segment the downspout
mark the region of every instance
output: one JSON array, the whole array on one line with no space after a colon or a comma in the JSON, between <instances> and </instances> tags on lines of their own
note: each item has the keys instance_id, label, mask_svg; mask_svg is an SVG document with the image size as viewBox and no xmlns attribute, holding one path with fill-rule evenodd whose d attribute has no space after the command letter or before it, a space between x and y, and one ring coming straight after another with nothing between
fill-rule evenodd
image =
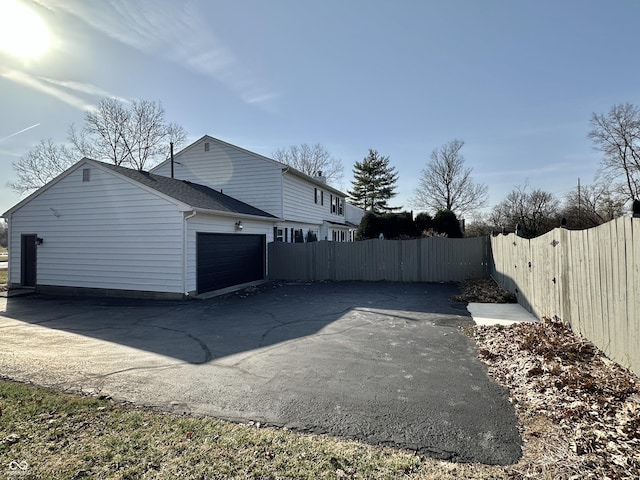
<instances>
[{"instance_id":1,"label":"downspout","mask_svg":"<svg viewBox=\"0 0 640 480\"><path fill-rule=\"evenodd\" d=\"M183 238L183 256L182 260L183 280L183 288L184 296L188 298L189 294L187 288L187 275L188 271L187 264L188 249L187 245L188 235L188 225L187 221L192 218L196 216L197 213L194 209L190 214L184 217Z\"/></svg>"},{"instance_id":2,"label":"downspout","mask_svg":"<svg viewBox=\"0 0 640 480\"><path fill-rule=\"evenodd\" d=\"M7 255L8 253L7 262L7 288L11 288L11 284L12 270L12 257L11 253L12 235L12 222L13 212L11 212L7 221Z\"/></svg>"},{"instance_id":3,"label":"downspout","mask_svg":"<svg viewBox=\"0 0 640 480\"><path fill-rule=\"evenodd\" d=\"M284 169L282 169L281 182L281 216L283 220L286 220L284 214L284 175L291 169L288 167ZM274 240L275 242L275 237Z\"/></svg>"}]
</instances>

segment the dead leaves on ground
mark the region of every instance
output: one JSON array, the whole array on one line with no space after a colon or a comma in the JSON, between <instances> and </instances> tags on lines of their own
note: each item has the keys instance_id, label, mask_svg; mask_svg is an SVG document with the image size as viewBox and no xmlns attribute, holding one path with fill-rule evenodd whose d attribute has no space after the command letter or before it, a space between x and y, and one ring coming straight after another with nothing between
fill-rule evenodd
<instances>
[{"instance_id":1,"label":"dead leaves on ground","mask_svg":"<svg viewBox=\"0 0 640 480\"><path fill-rule=\"evenodd\" d=\"M517 299L514 294L500 288L492 278L472 278L463 281L461 284L461 294L453 296L452 300L458 302L473 303L516 303Z\"/></svg>"},{"instance_id":2,"label":"dead leaves on ground","mask_svg":"<svg viewBox=\"0 0 640 480\"><path fill-rule=\"evenodd\" d=\"M541 478L553 471L553 478L640 479L640 381L633 373L610 360L591 343L577 336L563 323L544 318L541 323L523 323L504 328L475 326L473 334L477 342L479 356L488 365L491 376L510 391L511 400L523 422L523 437L525 441L536 441L536 437L556 438L553 449L543 447L534 458L524 459L510 471L514 478ZM542 432L527 427L542 415L550 421Z\"/></svg>"}]
</instances>

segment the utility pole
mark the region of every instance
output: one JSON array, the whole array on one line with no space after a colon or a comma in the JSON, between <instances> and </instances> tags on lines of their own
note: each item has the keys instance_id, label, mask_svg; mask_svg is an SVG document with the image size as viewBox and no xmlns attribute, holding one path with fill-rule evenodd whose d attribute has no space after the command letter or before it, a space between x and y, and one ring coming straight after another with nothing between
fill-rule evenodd
<instances>
[{"instance_id":1,"label":"utility pole","mask_svg":"<svg viewBox=\"0 0 640 480\"><path fill-rule=\"evenodd\" d=\"M174 146L173 142L170 142L170 153L171 177L173 180L174 176Z\"/></svg>"},{"instance_id":2,"label":"utility pole","mask_svg":"<svg viewBox=\"0 0 640 480\"><path fill-rule=\"evenodd\" d=\"M578 177L577 185L578 201L578 222L580 225L581 215L581 187L580 178Z\"/></svg>"}]
</instances>

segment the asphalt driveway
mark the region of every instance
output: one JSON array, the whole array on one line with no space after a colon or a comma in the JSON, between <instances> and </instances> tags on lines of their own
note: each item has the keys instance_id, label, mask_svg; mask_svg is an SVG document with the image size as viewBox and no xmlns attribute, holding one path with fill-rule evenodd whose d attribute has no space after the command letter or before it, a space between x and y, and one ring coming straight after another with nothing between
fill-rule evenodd
<instances>
[{"instance_id":1,"label":"asphalt driveway","mask_svg":"<svg viewBox=\"0 0 640 480\"><path fill-rule=\"evenodd\" d=\"M430 456L464 462L501 464L516 463L521 453L517 422L505 392L488 378L484 367L476 358L474 344L457 327L473 323L465 307L448 300L457 287L443 284L374 283L266 284L250 294L236 294L204 301L171 302L40 297L0 298L0 374L16 379L73 391L104 394L119 399L175 411L205 414L237 421L253 421L411 449Z\"/></svg>"}]
</instances>

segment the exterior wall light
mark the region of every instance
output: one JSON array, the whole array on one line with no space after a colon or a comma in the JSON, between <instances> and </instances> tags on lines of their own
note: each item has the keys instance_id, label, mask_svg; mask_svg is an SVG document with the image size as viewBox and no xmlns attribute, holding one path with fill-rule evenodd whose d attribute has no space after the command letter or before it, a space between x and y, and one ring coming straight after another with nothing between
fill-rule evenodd
<instances>
[{"instance_id":1,"label":"exterior wall light","mask_svg":"<svg viewBox=\"0 0 640 480\"><path fill-rule=\"evenodd\" d=\"M237 221L235 224L235 226L236 230L240 231L243 230L243 225L241 221Z\"/></svg>"}]
</instances>

